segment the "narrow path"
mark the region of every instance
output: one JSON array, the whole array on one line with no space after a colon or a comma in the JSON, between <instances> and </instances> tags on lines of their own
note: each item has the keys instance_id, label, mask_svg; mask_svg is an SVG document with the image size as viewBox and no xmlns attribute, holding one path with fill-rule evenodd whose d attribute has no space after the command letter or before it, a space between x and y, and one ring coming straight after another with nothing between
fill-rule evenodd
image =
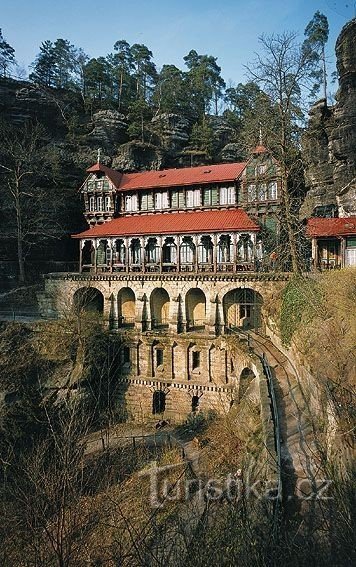
<instances>
[{"instance_id":1,"label":"narrow path","mask_svg":"<svg viewBox=\"0 0 356 567\"><path fill-rule=\"evenodd\" d=\"M269 340L250 331L251 345L256 354L260 356L264 353L271 368L274 382L279 413L281 432L282 473L283 481L283 497L287 512L291 514L297 511L304 512L311 512L311 502L315 503L315 499L321 479L319 477L319 464L318 451L313 428L311 411L295 370L287 357Z\"/></svg>"}]
</instances>

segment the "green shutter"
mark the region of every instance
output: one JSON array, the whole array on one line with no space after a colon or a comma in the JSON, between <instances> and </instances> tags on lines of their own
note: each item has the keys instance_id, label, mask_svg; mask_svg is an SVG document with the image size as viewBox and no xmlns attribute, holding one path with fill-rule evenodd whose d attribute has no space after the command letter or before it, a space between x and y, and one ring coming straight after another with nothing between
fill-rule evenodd
<instances>
[{"instance_id":1,"label":"green shutter","mask_svg":"<svg viewBox=\"0 0 356 567\"><path fill-rule=\"evenodd\" d=\"M151 191L147 196L147 206L148 210L152 210L154 205L153 199L153 195Z\"/></svg>"},{"instance_id":2,"label":"green shutter","mask_svg":"<svg viewBox=\"0 0 356 567\"><path fill-rule=\"evenodd\" d=\"M348 249L350 247L356 247L356 237L347 237L346 239Z\"/></svg>"},{"instance_id":3,"label":"green shutter","mask_svg":"<svg viewBox=\"0 0 356 567\"><path fill-rule=\"evenodd\" d=\"M178 194L177 190L173 190L171 193L171 207L174 208L178 208Z\"/></svg>"},{"instance_id":4,"label":"green shutter","mask_svg":"<svg viewBox=\"0 0 356 567\"><path fill-rule=\"evenodd\" d=\"M141 197L141 210L147 210L148 208L148 197L147 193L143 193Z\"/></svg>"},{"instance_id":5,"label":"green shutter","mask_svg":"<svg viewBox=\"0 0 356 567\"><path fill-rule=\"evenodd\" d=\"M179 190L178 199L178 204L179 208L184 208L185 206L184 198L184 194L183 190Z\"/></svg>"},{"instance_id":6,"label":"green shutter","mask_svg":"<svg viewBox=\"0 0 356 567\"><path fill-rule=\"evenodd\" d=\"M218 189L216 188L214 188L210 191L212 191L212 195L211 200L212 206L216 206L218 203Z\"/></svg>"},{"instance_id":7,"label":"green shutter","mask_svg":"<svg viewBox=\"0 0 356 567\"><path fill-rule=\"evenodd\" d=\"M203 205L206 206L210 206L211 202L211 189L204 189L203 194Z\"/></svg>"}]
</instances>

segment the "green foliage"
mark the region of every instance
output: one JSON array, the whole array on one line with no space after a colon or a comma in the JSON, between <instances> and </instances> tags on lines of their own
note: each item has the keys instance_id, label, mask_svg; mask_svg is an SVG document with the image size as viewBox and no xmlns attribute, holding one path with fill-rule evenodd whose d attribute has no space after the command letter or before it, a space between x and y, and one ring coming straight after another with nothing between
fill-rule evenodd
<instances>
[{"instance_id":1,"label":"green foliage","mask_svg":"<svg viewBox=\"0 0 356 567\"><path fill-rule=\"evenodd\" d=\"M295 332L302 323L312 319L316 314L320 314L322 299L320 288L316 282L310 279L299 276L295 276L288 283L283 292L280 319L280 330L283 342L286 346L290 345L292 339Z\"/></svg>"},{"instance_id":2,"label":"green foliage","mask_svg":"<svg viewBox=\"0 0 356 567\"><path fill-rule=\"evenodd\" d=\"M0 67L2 71L2 76L5 77L9 68L15 64L15 49L11 46L7 42L3 37L1 27L0 29Z\"/></svg>"}]
</instances>

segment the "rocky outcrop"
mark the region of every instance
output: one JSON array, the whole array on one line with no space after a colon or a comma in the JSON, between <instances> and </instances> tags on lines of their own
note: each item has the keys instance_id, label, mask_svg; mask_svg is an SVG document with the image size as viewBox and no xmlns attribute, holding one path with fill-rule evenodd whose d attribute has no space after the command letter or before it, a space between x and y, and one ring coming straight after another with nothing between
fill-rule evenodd
<instances>
[{"instance_id":1,"label":"rocky outcrop","mask_svg":"<svg viewBox=\"0 0 356 567\"><path fill-rule=\"evenodd\" d=\"M176 114L170 113L162 113L152 118L150 129L157 139L158 145L171 154L175 154L181 151L182 149L187 143L189 139L189 134L190 126L188 120Z\"/></svg>"},{"instance_id":2,"label":"rocky outcrop","mask_svg":"<svg viewBox=\"0 0 356 567\"><path fill-rule=\"evenodd\" d=\"M154 145L137 141L132 141L120 146L118 155L113 159L112 168L127 172L140 171L155 169L161 169L164 165L164 156L162 151Z\"/></svg>"},{"instance_id":3,"label":"rocky outcrop","mask_svg":"<svg viewBox=\"0 0 356 567\"><path fill-rule=\"evenodd\" d=\"M305 175L308 192L301 211L302 217L309 217L316 207L331 205L338 207L340 215L346 216L356 213L355 195L356 189L356 45L355 41L356 33L356 19L352 19L342 30L336 44L337 67L339 76L339 89L336 96L336 104L331 108L327 106L325 100L319 101L311 108L309 115L309 124L303 140L303 155L305 167Z\"/></svg>"},{"instance_id":4,"label":"rocky outcrop","mask_svg":"<svg viewBox=\"0 0 356 567\"><path fill-rule=\"evenodd\" d=\"M121 144L127 142L128 138L127 133L127 123L124 115L114 110L100 110L93 114L91 127L93 127L86 137L86 141L91 145L94 144L101 147L110 153L110 152L114 153L117 147Z\"/></svg>"}]
</instances>

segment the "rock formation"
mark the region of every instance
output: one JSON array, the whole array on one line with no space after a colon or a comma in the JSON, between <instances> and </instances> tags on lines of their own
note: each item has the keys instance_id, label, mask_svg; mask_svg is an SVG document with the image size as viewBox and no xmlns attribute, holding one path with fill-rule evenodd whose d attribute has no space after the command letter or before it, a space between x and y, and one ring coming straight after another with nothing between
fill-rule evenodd
<instances>
[{"instance_id":1,"label":"rock formation","mask_svg":"<svg viewBox=\"0 0 356 567\"><path fill-rule=\"evenodd\" d=\"M303 217L310 217L316 207L322 207L333 206L337 208L340 216L345 216L356 214L356 65L356 19L352 19L342 30L337 40L336 47L337 66L339 78L339 89L336 96L336 104L329 108L324 99L314 104L309 113L309 124L303 140L303 153L306 183L309 190L301 211Z\"/></svg>"}]
</instances>

